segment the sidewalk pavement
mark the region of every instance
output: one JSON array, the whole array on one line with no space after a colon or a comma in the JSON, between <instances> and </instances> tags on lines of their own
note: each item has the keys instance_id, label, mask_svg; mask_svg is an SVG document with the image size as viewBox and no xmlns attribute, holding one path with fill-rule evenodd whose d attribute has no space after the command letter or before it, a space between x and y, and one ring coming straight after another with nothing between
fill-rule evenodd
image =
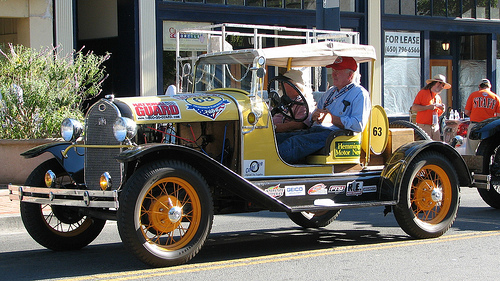
<instances>
[{"instance_id":1,"label":"sidewalk pavement","mask_svg":"<svg viewBox=\"0 0 500 281\"><path fill-rule=\"evenodd\" d=\"M24 229L20 215L19 208L20 204L18 200L11 201L9 198L9 191L6 185L0 185L0 232L12 231L16 230L17 231Z\"/></svg>"}]
</instances>

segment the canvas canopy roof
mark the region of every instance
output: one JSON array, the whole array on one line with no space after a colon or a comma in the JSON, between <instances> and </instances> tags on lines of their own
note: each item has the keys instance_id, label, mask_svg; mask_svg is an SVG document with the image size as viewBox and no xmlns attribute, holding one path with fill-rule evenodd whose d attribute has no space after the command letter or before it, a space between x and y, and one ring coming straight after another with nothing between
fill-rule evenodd
<instances>
[{"instance_id":1,"label":"canvas canopy roof","mask_svg":"<svg viewBox=\"0 0 500 281\"><path fill-rule=\"evenodd\" d=\"M199 63L204 64L252 64L256 57L263 56L266 60L267 65L283 67L308 67L325 66L334 62L338 56L352 57L359 63L367 62L376 59L376 53L374 47L369 45L363 45L335 42L320 42L316 43L259 49L249 49L214 53L203 55L199 58Z\"/></svg>"}]
</instances>

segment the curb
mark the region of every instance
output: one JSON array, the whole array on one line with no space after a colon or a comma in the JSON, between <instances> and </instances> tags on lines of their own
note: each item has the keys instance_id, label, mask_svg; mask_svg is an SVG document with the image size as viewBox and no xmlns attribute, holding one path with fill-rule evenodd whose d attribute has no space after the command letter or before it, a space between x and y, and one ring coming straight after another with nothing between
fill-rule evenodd
<instances>
[{"instance_id":1,"label":"curb","mask_svg":"<svg viewBox=\"0 0 500 281\"><path fill-rule=\"evenodd\" d=\"M21 218L19 212L19 201L10 201L9 196L9 190L7 189L7 185L1 185L0 192L0 204L1 202L0 211L0 233L11 232L16 231L20 231L24 230L24 226Z\"/></svg>"},{"instance_id":2,"label":"curb","mask_svg":"<svg viewBox=\"0 0 500 281\"><path fill-rule=\"evenodd\" d=\"M25 230L21 217L18 215L1 215L0 218L0 225L1 225L0 229L0 233L11 232L16 232L23 231Z\"/></svg>"}]
</instances>

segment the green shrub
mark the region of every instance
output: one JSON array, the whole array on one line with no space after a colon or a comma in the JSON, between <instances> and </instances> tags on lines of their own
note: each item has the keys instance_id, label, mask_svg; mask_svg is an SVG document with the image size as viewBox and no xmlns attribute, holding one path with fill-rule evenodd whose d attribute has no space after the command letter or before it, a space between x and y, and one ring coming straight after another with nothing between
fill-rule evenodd
<instances>
[{"instance_id":1,"label":"green shrub","mask_svg":"<svg viewBox=\"0 0 500 281\"><path fill-rule=\"evenodd\" d=\"M107 77L103 63L109 58L109 54L102 56L96 55L92 52L83 53L82 50L73 52L65 57L58 57L54 55L57 48L48 48L38 51L22 46L14 46L10 44L0 49L0 139L27 139L60 137L60 124L64 118L70 117L83 121L82 105L85 100L94 97L100 93L102 88L102 83Z\"/></svg>"}]
</instances>

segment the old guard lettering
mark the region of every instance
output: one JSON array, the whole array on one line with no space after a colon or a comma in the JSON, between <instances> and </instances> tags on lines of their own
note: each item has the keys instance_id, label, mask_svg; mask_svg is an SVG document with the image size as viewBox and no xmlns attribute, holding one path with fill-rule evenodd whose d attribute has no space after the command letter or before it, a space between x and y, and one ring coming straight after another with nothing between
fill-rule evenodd
<instances>
[{"instance_id":1,"label":"old guard lettering","mask_svg":"<svg viewBox=\"0 0 500 281\"><path fill-rule=\"evenodd\" d=\"M133 106L138 120L142 120L165 119L180 119L181 117L180 110L176 102L169 101L171 102L162 102L140 103L134 103Z\"/></svg>"}]
</instances>

